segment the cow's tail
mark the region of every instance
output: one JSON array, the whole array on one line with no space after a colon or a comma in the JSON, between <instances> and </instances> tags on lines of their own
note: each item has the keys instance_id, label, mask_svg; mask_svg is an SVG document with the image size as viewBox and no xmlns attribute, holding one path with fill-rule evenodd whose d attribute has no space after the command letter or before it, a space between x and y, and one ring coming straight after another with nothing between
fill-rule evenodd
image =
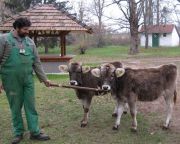
<instances>
[{"instance_id":1,"label":"cow's tail","mask_svg":"<svg viewBox=\"0 0 180 144\"><path fill-rule=\"evenodd\" d=\"M175 88L174 95L174 99L173 97L174 103L175 104L177 100L177 92Z\"/></svg>"}]
</instances>

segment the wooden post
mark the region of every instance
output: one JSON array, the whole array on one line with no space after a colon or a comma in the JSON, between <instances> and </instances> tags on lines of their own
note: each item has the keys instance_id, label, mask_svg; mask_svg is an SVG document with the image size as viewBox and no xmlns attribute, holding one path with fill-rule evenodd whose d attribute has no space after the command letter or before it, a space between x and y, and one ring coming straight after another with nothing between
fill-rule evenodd
<instances>
[{"instance_id":1,"label":"wooden post","mask_svg":"<svg viewBox=\"0 0 180 144\"><path fill-rule=\"evenodd\" d=\"M33 39L36 46L37 46L37 35L36 31L32 31Z\"/></svg>"},{"instance_id":2,"label":"wooden post","mask_svg":"<svg viewBox=\"0 0 180 144\"><path fill-rule=\"evenodd\" d=\"M66 55L66 35L64 35L64 55Z\"/></svg>"},{"instance_id":3,"label":"wooden post","mask_svg":"<svg viewBox=\"0 0 180 144\"><path fill-rule=\"evenodd\" d=\"M35 34L34 38L34 42L37 47L37 36Z\"/></svg>"},{"instance_id":4,"label":"wooden post","mask_svg":"<svg viewBox=\"0 0 180 144\"><path fill-rule=\"evenodd\" d=\"M61 57L65 56L66 54L66 39L65 34L61 34L60 38L61 44L60 42L61 52Z\"/></svg>"}]
</instances>

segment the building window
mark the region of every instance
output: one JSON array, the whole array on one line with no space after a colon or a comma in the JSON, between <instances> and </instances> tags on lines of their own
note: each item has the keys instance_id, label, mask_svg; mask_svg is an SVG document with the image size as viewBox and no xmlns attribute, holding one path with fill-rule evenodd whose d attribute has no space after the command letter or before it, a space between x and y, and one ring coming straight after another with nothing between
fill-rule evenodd
<instances>
[{"instance_id":1,"label":"building window","mask_svg":"<svg viewBox=\"0 0 180 144\"><path fill-rule=\"evenodd\" d=\"M168 35L165 33L163 33L163 37L166 37Z\"/></svg>"}]
</instances>

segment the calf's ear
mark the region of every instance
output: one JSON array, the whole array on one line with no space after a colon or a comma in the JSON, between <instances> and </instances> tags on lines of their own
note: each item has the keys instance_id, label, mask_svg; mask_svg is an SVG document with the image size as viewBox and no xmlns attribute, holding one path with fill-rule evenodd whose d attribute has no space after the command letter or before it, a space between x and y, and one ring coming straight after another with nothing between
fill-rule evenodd
<instances>
[{"instance_id":1,"label":"calf's ear","mask_svg":"<svg viewBox=\"0 0 180 144\"><path fill-rule=\"evenodd\" d=\"M59 67L58 67L61 72L68 72L68 66L66 65L59 65Z\"/></svg>"},{"instance_id":2,"label":"calf's ear","mask_svg":"<svg viewBox=\"0 0 180 144\"><path fill-rule=\"evenodd\" d=\"M91 70L92 75L96 77L100 77L100 69L96 68Z\"/></svg>"},{"instance_id":3,"label":"calf's ear","mask_svg":"<svg viewBox=\"0 0 180 144\"><path fill-rule=\"evenodd\" d=\"M90 66L82 66L82 72L85 73L89 72L90 70Z\"/></svg>"},{"instance_id":4,"label":"calf's ear","mask_svg":"<svg viewBox=\"0 0 180 144\"><path fill-rule=\"evenodd\" d=\"M115 71L115 75L118 77L120 77L124 75L125 71L125 69L123 68L117 68Z\"/></svg>"}]
</instances>

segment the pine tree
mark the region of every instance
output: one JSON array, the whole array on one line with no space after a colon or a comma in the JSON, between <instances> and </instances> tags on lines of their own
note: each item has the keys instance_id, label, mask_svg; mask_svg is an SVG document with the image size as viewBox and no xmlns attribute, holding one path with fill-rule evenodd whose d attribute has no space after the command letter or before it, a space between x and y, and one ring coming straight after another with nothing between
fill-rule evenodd
<instances>
[{"instance_id":1,"label":"pine tree","mask_svg":"<svg viewBox=\"0 0 180 144\"><path fill-rule=\"evenodd\" d=\"M27 9L31 6L33 6L39 3L48 4L54 4L58 9L62 9L68 11L73 9L71 8L73 7L69 6L68 7L69 1L66 1L58 2L55 0L5 0L5 2L4 2L7 8L9 8L13 13L17 13L23 11Z\"/></svg>"}]
</instances>

